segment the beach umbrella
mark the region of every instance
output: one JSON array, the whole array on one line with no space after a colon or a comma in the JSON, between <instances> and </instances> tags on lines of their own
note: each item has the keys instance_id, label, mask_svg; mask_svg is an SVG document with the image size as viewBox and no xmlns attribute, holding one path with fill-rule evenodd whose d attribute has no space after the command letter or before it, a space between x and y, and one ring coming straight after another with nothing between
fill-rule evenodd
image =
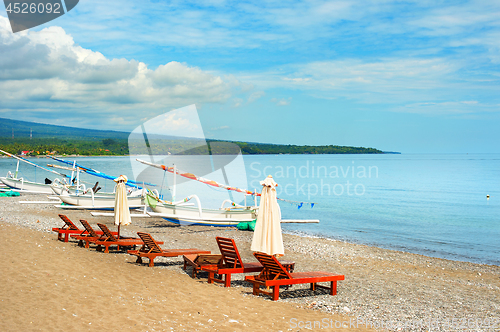
<instances>
[{"instance_id":1,"label":"beach umbrella","mask_svg":"<svg viewBox=\"0 0 500 332\"><path fill-rule=\"evenodd\" d=\"M115 223L118 227L118 239L120 235L120 225L128 225L131 223L131 219L127 197L127 191L125 185L128 179L125 175L121 175L117 178L113 180L117 183L115 195L115 206L114 210L115 218Z\"/></svg>"},{"instance_id":2,"label":"beach umbrella","mask_svg":"<svg viewBox=\"0 0 500 332\"><path fill-rule=\"evenodd\" d=\"M284 251L281 228L281 213L280 208L277 202L276 188L278 184L273 179L270 174L265 180L259 183L263 186L259 209L252 242L251 249L253 251L261 252L279 257L284 255Z\"/></svg>"}]
</instances>

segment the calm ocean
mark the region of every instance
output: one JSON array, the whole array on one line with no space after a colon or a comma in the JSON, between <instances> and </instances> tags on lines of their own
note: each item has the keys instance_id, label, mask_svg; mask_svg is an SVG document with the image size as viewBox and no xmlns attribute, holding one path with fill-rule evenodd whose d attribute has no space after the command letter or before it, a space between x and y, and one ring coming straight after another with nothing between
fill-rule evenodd
<instances>
[{"instance_id":1,"label":"calm ocean","mask_svg":"<svg viewBox=\"0 0 500 332\"><path fill-rule=\"evenodd\" d=\"M500 265L500 154L387 154L382 155L255 155L243 157L249 190L260 189L258 182L268 175L272 175L278 184L278 197L291 201L304 202L299 210L300 203L280 201L283 219L320 219L320 224L283 224L284 232L313 236L325 237L448 259ZM114 175L125 174L133 179L129 157L85 157L76 160L83 165ZM28 165L20 165L20 176L41 182L47 177L53 178L52 174L34 168ZM15 170L16 162L9 158L0 158L0 176ZM41 165L56 162L34 157L33 161ZM213 188L203 185L196 190L207 191L212 196ZM105 190L112 190L112 183L100 181ZM83 174L81 178L93 183L97 180ZM312 208L307 202L315 202Z\"/></svg>"}]
</instances>

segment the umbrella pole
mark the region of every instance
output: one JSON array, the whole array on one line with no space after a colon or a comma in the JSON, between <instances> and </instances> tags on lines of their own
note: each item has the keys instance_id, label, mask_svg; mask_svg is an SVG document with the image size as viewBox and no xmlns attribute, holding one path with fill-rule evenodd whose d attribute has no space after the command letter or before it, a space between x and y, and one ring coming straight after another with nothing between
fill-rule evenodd
<instances>
[{"instance_id":1,"label":"umbrella pole","mask_svg":"<svg viewBox=\"0 0 500 332\"><path fill-rule=\"evenodd\" d=\"M120 236L120 228L121 224L118 224L118 232L117 237L119 240Z\"/></svg>"}]
</instances>

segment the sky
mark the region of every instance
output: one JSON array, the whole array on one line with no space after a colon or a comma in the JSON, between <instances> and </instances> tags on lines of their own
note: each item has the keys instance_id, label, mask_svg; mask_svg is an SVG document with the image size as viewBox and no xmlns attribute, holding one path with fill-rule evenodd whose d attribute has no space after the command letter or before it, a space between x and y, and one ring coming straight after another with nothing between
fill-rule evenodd
<instances>
[{"instance_id":1,"label":"sky","mask_svg":"<svg viewBox=\"0 0 500 332\"><path fill-rule=\"evenodd\" d=\"M97 129L131 131L142 123L171 110L195 104L206 138L255 142L304 145L341 145L369 147L405 153L500 153L500 1L369 1L225 1L81 0L74 9L57 19L23 32L12 33L5 9L0 4L0 117L20 120Z\"/></svg>"}]
</instances>

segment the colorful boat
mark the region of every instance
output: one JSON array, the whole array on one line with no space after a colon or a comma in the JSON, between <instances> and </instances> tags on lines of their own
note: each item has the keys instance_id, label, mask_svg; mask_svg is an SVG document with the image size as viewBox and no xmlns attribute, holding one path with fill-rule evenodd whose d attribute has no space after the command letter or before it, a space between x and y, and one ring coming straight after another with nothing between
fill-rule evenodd
<instances>
[{"instance_id":1,"label":"colorful boat","mask_svg":"<svg viewBox=\"0 0 500 332\"><path fill-rule=\"evenodd\" d=\"M145 197L145 202L154 212L147 212L151 216L163 218L171 222L182 225L228 226L235 226L241 222L249 222L255 220L257 215L257 206L245 207L236 205L228 200L224 201L220 209L203 209L199 199L196 195L192 195L185 199L177 203L163 201L151 192L148 192ZM198 206L191 206L187 205L189 200L195 200ZM231 207L224 207L226 203L230 203Z\"/></svg>"},{"instance_id":2,"label":"colorful boat","mask_svg":"<svg viewBox=\"0 0 500 332\"><path fill-rule=\"evenodd\" d=\"M16 170L14 174L9 171L6 177L0 177L0 181L9 187L15 190L31 193L41 193L50 194L54 192L51 189L49 184L41 183L34 182L26 180L23 178L18 178L19 164L20 160L21 161L28 164L33 166L58 175L64 178L69 177L66 175L46 168L32 162L26 159L12 154L1 149L0 152L8 156L18 160ZM61 181L57 179L53 181Z\"/></svg>"},{"instance_id":3,"label":"colorful boat","mask_svg":"<svg viewBox=\"0 0 500 332\"><path fill-rule=\"evenodd\" d=\"M50 185L29 181L22 178L16 178L12 176L8 176L12 174L9 171L9 175L6 177L0 177L0 181L10 188L19 191L34 193L52 194L53 192Z\"/></svg>"},{"instance_id":4,"label":"colorful boat","mask_svg":"<svg viewBox=\"0 0 500 332\"><path fill-rule=\"evenodd\" d=\"M64 193L58 196L59 198L64 204L77 207L79 208L111 210L114 209L115 203L115 194L95 194L95 196L93 192L82 195ZM142 201L142 195L134 195L128 197L129 208L139 208L143 206Z\"/></svg>"}]
</instances>

